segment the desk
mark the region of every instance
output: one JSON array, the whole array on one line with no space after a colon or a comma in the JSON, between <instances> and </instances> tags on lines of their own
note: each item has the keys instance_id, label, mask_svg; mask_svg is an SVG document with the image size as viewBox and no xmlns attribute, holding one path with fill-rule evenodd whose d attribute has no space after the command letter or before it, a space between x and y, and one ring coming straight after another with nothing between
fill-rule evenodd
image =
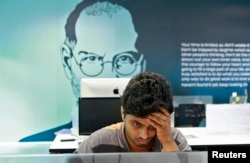
<instances>
[{"instance_id":1,"label":"desk","mask_svg":"<svg viewBox=\"0 0 250 163\"><path fill-rule=\"evenodd\" d=\"M191 146L193 150L208 150L209 147L226 146L249 146L250 148L250 138L249 140L250 134L238 134L240 135L234 134L209 134L207 133L207 129L204 127L190 127L192 128L186 127L188 128L178 128L185 136L186 137L188 142Z\"/></svg>"},{"instance_id":2,"label":"desk","mask_svg":"<svg viewBox=\"0 0 250 163\"><path fill-rule=\"evenodd\" d=\"M52 153L72 153L79 145L82 141L83 141L89 136L82 136L78 137L70 134L57 134L56 137L53 142L49 148L49 152Z\"/></svg>"},{"instance_id":3,"label":"desk","mask_svg":"<svg viewBox=\"0 0 250 163\"><path fill-rule=\"evenodd\" d=\"M207 131L205 127L184 127L182 128L178 128L183 134L194 151L198 150L201 151L207 151L209 147L224 146L249 146L250 148L250 134L248 135L224 134L207 134ZM49 152L56 153L70 153L74 151L78 146L80 142L87 138L89 136L81 137L80 139L75 136L73 136L69 134L58 134L49 149ZM60 141L63 140L68 140L73 140L75 141Z\"/></svg>"}]
</instances>

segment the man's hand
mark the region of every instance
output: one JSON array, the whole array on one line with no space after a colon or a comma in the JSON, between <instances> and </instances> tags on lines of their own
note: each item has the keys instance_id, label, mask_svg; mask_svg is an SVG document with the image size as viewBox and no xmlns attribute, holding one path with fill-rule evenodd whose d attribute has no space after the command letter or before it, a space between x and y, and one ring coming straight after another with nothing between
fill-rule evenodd
<instances>
[{"instance_id":1,"label":"man's hand","mask_svg":"<svg viewBox=\"0 0 250 163\"><path fill-rule=\"evenodd\" d=\"M174 152L175 151L179 151L178 147L175 142L172 136L171 129L171 116L166 109L162 108L161 107L161 112L159 112L153 113L148 116L148 121L155 129L156 127L157 136L163 147L163 150L166 151L170 151Z\"/></svg>"}]
</instances>

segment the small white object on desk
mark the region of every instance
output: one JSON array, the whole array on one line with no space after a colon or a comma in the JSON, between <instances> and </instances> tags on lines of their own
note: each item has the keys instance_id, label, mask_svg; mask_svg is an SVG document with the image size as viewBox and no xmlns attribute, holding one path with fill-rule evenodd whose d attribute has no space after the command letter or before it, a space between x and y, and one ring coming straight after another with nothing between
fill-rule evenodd
<instances>
[{"instance_id":1,"label":"small white object on desk","mask_svg":"<svg viewBox=\"0 0 250 163\"><path fill-rule=\"evenodd\" d=\"M50 153L70 153L74 151L84 139L85 139L89 136L80 136L82 137L75 136L71 134L57 134L56 137L50 147L49 150Z\"/></svg>"}]
</instances>

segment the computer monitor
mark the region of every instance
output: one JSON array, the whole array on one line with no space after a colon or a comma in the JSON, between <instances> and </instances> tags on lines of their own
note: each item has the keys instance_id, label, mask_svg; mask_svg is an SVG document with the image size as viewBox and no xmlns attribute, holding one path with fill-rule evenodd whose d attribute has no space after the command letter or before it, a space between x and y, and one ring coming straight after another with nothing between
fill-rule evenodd
<instances>
[{"instance_id":1,"label":"computer monitor","mask_svg":"<svg viewBox=\"0 0 250 163\"><path fill-rule=\"evenodd\" d=\"M206 105L204 104L198 104L192 103L194 104L189 103L187 104L179 104L179 106L175 108L174 126L177 127L206 127Z\"/></svg>"},{"instance_id":2,"label":"computer monitor","mask_svg":"<svg viewBox=\"0 0 250 163\"><path fill-rule=\"evenodd\" d=\"M121 103L121 99L118 97L99 97L97 98L80 98L79 101L79 135L88 135L101 128L115 123L123 121L122 120L120 111Z\"/></svg>"},{"instance_id":3,"label":"computer monitor","mask_svg":"<svg viewBox=\"0 0 250 163\"><path fill-rule=\"evenodd\" d=\"M82 78L81 81L81 92L80 96L81 98L98 97L120 97L123 93L124 90L130 79L131 78Z\"/></svg>"}]
</instances>

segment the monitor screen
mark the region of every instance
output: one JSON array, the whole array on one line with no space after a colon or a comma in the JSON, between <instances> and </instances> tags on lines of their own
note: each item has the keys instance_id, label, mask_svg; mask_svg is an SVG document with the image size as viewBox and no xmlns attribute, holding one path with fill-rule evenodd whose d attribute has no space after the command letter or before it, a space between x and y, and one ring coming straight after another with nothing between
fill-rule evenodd
<instances>
[{"instance_id":1,"label":"monitor screen","mask_svg":"<svg viewBox=\"0 0 250 163\"><path fill-rule=\"evenodd\" d=\"M204 104L197 104L193 103L193 104L188 103L186 104L179 104L179 106L175 108L174 126L177 127L206 127L206 105Z\"/></svg>"},{"instance_id":2,"label":"monitor screen","mask_svg":"<svg viewBox=\"0 0 250 163\"><path fill-rule=\"evenodd\" d=\"M97 130L108 125L122 121L120 110L121 103L121 99L118 97L107 98L103 98L97 97L99 98L80 98L79 101L79 135L88 135Z\"/></svg>"},{"instance_id":3,"label":"monitor screen","mask_svg":"<svg viewBox=\"0 0 250 163\"><path fill-rule=\"evenodd\" d=\"M130 79L131 78L82 78L81 81L81 93L80 97L84 98L95 97L120 97L123 93L124 90Z\"/></svg>"}]
</instances>

